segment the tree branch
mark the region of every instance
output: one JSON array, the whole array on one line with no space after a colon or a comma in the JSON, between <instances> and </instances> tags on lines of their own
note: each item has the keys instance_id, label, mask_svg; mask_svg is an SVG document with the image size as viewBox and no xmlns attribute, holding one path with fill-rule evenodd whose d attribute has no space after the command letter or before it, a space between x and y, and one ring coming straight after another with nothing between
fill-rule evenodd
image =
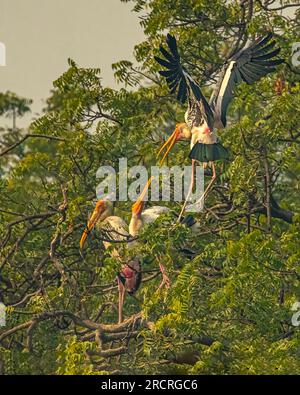
<instances>
[{"instance_id":1,"label":"tree branch","mask_svg":"<svg viewBox=\"0 0 300 395\"><path fill-rule=\"evenodd\" d=\"M66 139L59 137L47 135L39 134L26 134L23 138L14 144L5 149L1 152L0 153L0 157L5 155L9 152L13 150L15 148L20 145L29 138L42 138L52 140L62 141L66 141Z\"/></svg>"}]
</instances>

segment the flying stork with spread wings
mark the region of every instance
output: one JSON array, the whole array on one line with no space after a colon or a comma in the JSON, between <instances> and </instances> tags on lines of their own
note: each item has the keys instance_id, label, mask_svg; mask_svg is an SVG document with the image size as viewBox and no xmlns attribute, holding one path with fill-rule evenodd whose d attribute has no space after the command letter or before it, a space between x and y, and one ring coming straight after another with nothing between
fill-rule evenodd
<instances>
[{"instance_id":1,"label":"flying stork with spread wings","mask_svg":"<svg viewBox=\"0 0 300 395\"><path fill-rule=\"evenodd\" d=\"M235 86L242 81L252 84L268 74L275 71L277 66L285 60L276 58L281 48L274 49L276 42L272 40L273 34L269 33L263 38L257 40L231 57L223 66L217 83L209 102L205 98L200 88L181 61L177 46L176 38L168 33L166 41L169 50L160 45L160 51L164 58L155 57L156 61L165 68L160 74L165 77L171 93L177 95L177 100L183 104L188 101L188 108L185 114L185 122L177 124L175 130L159 151L158 156L167 148L160 163L162 164L177 140L190 140L190 149L189 157L192 161L192 177L189 192L190 194L194 185L194 171L196 162L203 163L204 168L208 163L212 169L212 178L200 199L205 197L216 178L216 170L214 162L228 159L228 150L220 143L215 129L222 129L226 127L227 109L233 97ZM188 199L188 195L179 217L180 221Z\"/></svg>"}]
</instances>

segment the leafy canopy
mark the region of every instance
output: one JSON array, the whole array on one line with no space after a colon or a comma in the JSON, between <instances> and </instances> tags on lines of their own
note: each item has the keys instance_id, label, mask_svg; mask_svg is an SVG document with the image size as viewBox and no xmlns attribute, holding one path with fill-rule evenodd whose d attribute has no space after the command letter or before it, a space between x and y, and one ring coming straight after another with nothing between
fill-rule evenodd
<instances>
[{"instance_id":1,"label":"leafy canopy","mask_svg":"<svg viewBox=\"0 0 300 395\"><path fill-rule=\"evenodd\" d=\"M133 11L138 12L146 39L134 47L135 63L122 60L112 66L122 87L118 91L102 85L100 69L83 69L71 59L67 71L56 80L43 115L25 130L12 135L8 129L1 130L0 193L0 298L7 306L7 326L0 329L0 370L8 374L82 374L131 373L248 374L300 374L300 331L291 324L293 302L300 300L299 275L299 147L300 139L299 122L300 94L299 71L290 61L291 44L298 40L299 10L283 0L277 8L269 2L252 1L164 0L131 0ZM144 163L148 168L156 163L156 152L173 128L176 120L182 120L185 109L170 96L165 82L159 78L154 58L168 31L177 36L183 61L208 96L223 62L246 43L270 30L274 32L286 61L277 74L269 76L252 86L242 84L230 109L230 123L220 137L231 153L231 160L218 168L218 180L206 200L204 211L194 216L199 223L199 233L195 235L183 225L173 227L174 215L164 216L142 232L137 250L143 257L144 281L135 298L126 297L124 312L127 319L123 324L116 325L117 290L115 276L121 264L103 248L104 234L98 230L91 234L83 254L79 253L79 240L89 214L94 206L97 168L101 165L117 166L119 157L128 157L128 166ZM0 94L0 114L9 115L14 108L21 117L29 108L30 102L11 94ZM170 157L170 164L188 164L188 145L179 143ZM166 265L172 284L169 290L156 291L160 281L158 260ZM129 222L130 202L118 202L114 212ZM170 202L173 212L178 215L180 206ZM127 250L119 246L125 259ZM288 16L282 9L291 11Z\"/></svg>"}]
</instances>

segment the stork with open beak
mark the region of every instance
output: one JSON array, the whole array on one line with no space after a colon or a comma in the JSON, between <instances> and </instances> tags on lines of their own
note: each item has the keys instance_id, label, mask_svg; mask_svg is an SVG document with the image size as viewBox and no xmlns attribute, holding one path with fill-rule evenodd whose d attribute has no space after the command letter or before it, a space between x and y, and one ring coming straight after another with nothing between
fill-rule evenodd
<instances>
[{"instance_id":1,"label":"stork with open beak","mask_svg":"<svg viewBox=\"0 0 300 395\"><path fill-rule=\"evenodd\" d=\"M160 165L164 165L163 164L169 153L172 149L176 142L181 141L190 141L192 136L191 130L189 128L186 123L177 123L174 131L171 135L163 145L157 154L157 158L161 155L165 148L166 148L166 150L161 160L160 161Z\"/></svg>"},{"instance_id":2,"label":"stork with open beak","mask_svg":"<svg viewBox=\"0 0 300 395\"><path fill-rule=\"evenodd\" d=\"M156 61L165 68L160 74L165 77L171 93L177 93L177 100L182 103L188 102L188 108L185 114L185 123L177 124L174 132L160 150L160 155L166 147L166 151L161 161L162 164L177 140L188 139L191 143L189 157L192 161L192 177L189 192L180 214L179 221L183 213L189 196L194 186L194 176L195 162L200 162L204 165L209 164L212 169L212 178L200 199L205 197L216 178L216 170L214 162L228 159L228 150L222 146L214 129L220 129L225 128L226 124L227 109L232 99L235 86L242 81L252 84L268 74L276 70L275 66L283 63L284 59L273 59L280 53L280 48L273 49L276 44L275 40L271 41L273 34L269 33L263 39L259 39L235 54L223 65L219 76L219 80L208 103L199 86L193 79L182 62L178 51L176 38L168 33L166 41L168 50L161 46L160 51L164 58L155 57Z\"/></svg>"}]
</instances>

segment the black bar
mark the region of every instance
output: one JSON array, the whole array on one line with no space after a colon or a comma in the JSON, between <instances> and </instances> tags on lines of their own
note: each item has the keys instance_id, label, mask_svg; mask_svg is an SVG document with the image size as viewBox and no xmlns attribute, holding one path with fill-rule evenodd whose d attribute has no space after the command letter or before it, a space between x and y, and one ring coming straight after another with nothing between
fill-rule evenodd
<instances>
[{"instance_id":1,"label":"black bar","mask_svg":"<svg viewBox=\"0 0 300 395\"><path fill-rule=\"evenodd\" d=\"M18 386L23 392L28 389L32 395L35 391L40 394L45 389L52 391L60 391L64 389L68 391L75 389L80 391L84 391L83 395L99 394L102 391L130 393L158 391L162 392L167 391L178 392L183 391L187 391L191 393L207 393L206 386L208 386L210 392L213 390L218 390L221 384L222 393L225 389L243 391L248 390L252 391L257 389L269 392L272 385L276 386L276 390L282 390L286 393L291 385L296 385L299 391L300 376L194 376L166 376L162 375L152 376L141 375L137 376L129 375L124 375L120 376L0 376L0 388L6 385L10 392Z\"/></svg>"}]
</instances>

